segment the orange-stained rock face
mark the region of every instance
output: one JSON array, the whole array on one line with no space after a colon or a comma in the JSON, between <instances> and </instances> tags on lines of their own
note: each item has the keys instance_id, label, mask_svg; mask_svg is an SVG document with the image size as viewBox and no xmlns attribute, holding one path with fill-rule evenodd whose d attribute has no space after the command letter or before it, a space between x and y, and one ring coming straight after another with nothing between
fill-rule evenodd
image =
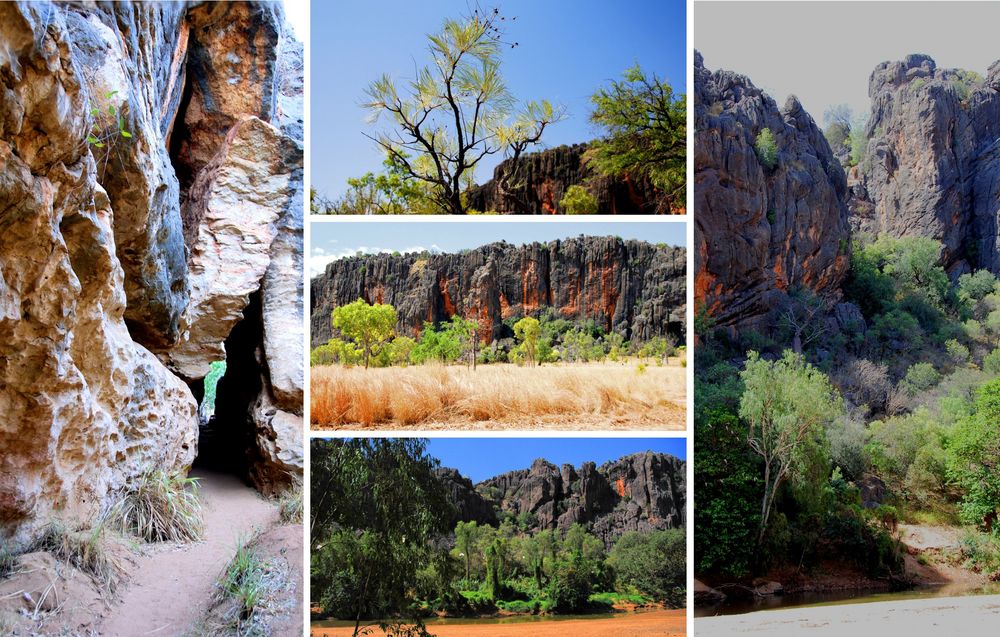
<instances>
[{"instance_id":1,"label":"orange-stained rock face","mask_svg":"<svg viewBox=\"0 0 1000 637\"><path fill-rule=\"evenodd\" d=\"M683 334L686 310L685 250L610 237L580 237L542 244L531 244L517 247L507 244L492 244L461 254L391 256L386 254L344 258L329 265L324 273L312 280L312 342L326 342L332 335L328 318L335 307L360 298L373 299L379 293L383 302L395 306L399 315L401 333L418 333L423 321L439 322L448 320L453 313L479 322L479 332L484 343L512 337L509 321L526 315L538 316L550 307L557 315L573 321L595 320L604 328L620 330L627 339L634 335L641 339L666 333ZM420 267L413 267L417 261L426 262Z\"/></svg>"},{"instance_id":2,"label":"orange-stained rock face","mask_svg":"<svg viewBox=\"0 0 1000 637\"><path fill-rule=\"evenodd\" d=\"M815 122L796 99L790 98L781 109L748 79L730 71L711 72L704 67L701 55L696 53L695 78L695 177L694 181L695 265L695 303L708 311L718 325L736 325L761 319L786 297L786 292L802 286L821 296L836 297L847 268L843 247L849 241L846 176ZM771 130L780 152L774 169L764 169L757 157L753 144L763 128Z\"/></svg>"}]
</instances>

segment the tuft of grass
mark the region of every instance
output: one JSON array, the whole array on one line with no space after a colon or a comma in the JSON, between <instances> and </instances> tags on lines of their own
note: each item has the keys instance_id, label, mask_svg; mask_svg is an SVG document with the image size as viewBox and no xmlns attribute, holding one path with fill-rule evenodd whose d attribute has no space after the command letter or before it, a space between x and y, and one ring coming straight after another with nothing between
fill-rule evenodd
<instances>
[{"instance_id":1,"label":"tuft of grass","mask_svg":"<svg viewBox=\"0 0 1000 637\"><path fill-rule=\"evenodd\" d=\"M263 633L262 616L266 611L267 602L274 594L280 578L275 577L271 566L263 560L253 546L253 537L247 537L239 540L234 554L219 577L217 587L216 603L230 602L234 608L225 616L229 626L237 636L254 636Z\"/></svg>"},{"instance_id":2,"label":"tuft of grass","mask_svg":"<svg viewBox=\"0 0 1000 637\"><path fill-rule=\"evenodd\" d=\"M303 501L302 486L299 484L295 484L284 492L279 499L279 516L282 524L301 524L303 520Z\"/></svg>"},{"instance_id":3,"label":"tuft of grass","mask_svg":"<svg viewBox=\"0 0 1000 637\"><path fill-rule=\"evenodd\" d=\"M52 521L34 545L32 550L49 552L59 559L72 565L89 576L107 593L113 594L123 579L125 571L120 561L107 549L105 520L101 519L92 529L71 530L58 520Z\"/></svg>"},{"instance_id":4,"label":"tuft of grass","mask_svg":"<svg viewBox=\"0 0 1000 637\"><path fill-rule=\"evenodd\" d=\"M5 579L16 573L19 567L19 557L7 547L5 543L0 543L0 579Z\"/></svg>"},{"instance_id":5,"label":"tuft of grass","mask_svg":"<svg viewBox=\"0 0 1000 637\"><path fill-rule=\"evenodd\" d=\"M109 510L109 517L123 533L129 533L149 542L175 541L182 542L199 540L203 532L202 506L198 494L197 478L190 478L177 473L170 473L160 470L153 470L141 475L132 486L121 493L119 498Z\"/></svg>"}]
</instances>

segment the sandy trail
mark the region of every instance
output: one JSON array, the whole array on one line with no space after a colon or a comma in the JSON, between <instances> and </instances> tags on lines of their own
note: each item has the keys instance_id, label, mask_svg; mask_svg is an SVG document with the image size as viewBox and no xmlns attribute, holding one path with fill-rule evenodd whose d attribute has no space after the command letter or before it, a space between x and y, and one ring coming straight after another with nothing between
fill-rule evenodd
<instances>
[{"instance_id":1,"label":"sandy trail","mask_svg":"<svg viewBox=\"0 0 1000 637\"><path fill-rule=\"evenodd\" d=\"M428 626L428 631L437 637L536 637L540 635L571 635L575 637L680 637L685 636L686 612L682 610L661 610L630 613L612 618L560 620L506 624L457 624ZM354 628L328 628L312 627L310 637L350 637Z\"/></svg>"},{"instance_id":2,"label":"sandy trail","mask_svg":"<svg viewBox=\"0 0 1000 637\"><path fill-rule=\"evenodd\" d=\"M214 582L234 552L238 540L255 529L267 529L278 521L277 507L259 496L257 492L234 476L196 469L191 475L199 478L204 509L205 534L201 542L186 544L145 545L146 554L135 559L128 587L110 610L100 629L100 634L107 637L152 635L162 637L182 635L204 617L211 603Z\"/></svg>"},{"instance_id":3,"label":"sandy trail","mask_svg":"<svg viewBox=\"0 0 1000 637\"><path fill-rule=\"evenodd\" d=\"M1000 623L1000 596L941 598L903 601L804 607L785 610L763 611L731 616L699 618L695 621L695 630L698 637L719 637L743 634L777 637L794 637L800 635L815 637L854 635L858 637L872 635L957 635L994 634Z\"/></svg>"}]
</instances>

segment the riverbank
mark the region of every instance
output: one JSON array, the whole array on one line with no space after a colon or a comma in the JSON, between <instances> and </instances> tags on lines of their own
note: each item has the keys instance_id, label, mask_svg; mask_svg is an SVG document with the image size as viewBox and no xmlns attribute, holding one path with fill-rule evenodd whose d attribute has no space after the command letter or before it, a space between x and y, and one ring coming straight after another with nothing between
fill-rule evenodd
<instances>
[{"instance_id":1,"label":"riverbank","mask_svg":"<svg viewBox=\"0 0 1000 637\"><path fill-rule=\"evenodd\" d=\"M695 627L698 637L721 637L742 634L765 635L769 637L794 637L805 634L812 637L879 634L905 634L910 630L915 635L950 635L984 633L993 633L1000 624L1000 594L991 596L946 598L853 604L848 610L841 604L804 607L716 617L702 617L695 620Z\"/></svg>"},{"instance_id":2,"label":"riverbank","mask_svg":"<svg viewBox=\"0 0 1000 637\"><path fill-rule=\"evenodd\" d=\"M534 637L540 634L562 634L580 637L680 637L686 634L686 614L684 609L669 610L661 609L618 614L609 618L605 617L561 619L557 616L531 616L515 623L500 623L503 619L492 622L477 620L473 623L452 623L428 626L428 631L436 637ZM353 633L353 626L337 627L312 626L311 637L350 637ZM376 627L374 635L383 635Z\"/></svg>"}]
</instances>

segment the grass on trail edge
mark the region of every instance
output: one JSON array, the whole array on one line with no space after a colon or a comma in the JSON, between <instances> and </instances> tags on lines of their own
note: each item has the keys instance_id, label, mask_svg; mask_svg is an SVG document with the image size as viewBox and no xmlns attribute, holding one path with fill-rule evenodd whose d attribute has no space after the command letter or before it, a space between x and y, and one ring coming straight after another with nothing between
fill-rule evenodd
<instances>
[{"instance_id":1,"label":"grass on trail edge","mask_svg":"<svg viewBox=\"0 0 1000 637\"><path fill-rule=\"evenodd\" d=\"M134 535L148 542L160 542L169 541L180 542L197 541L203 534L202 504L199 497L197 479L183 476L179 473L170 473L159 470L153 470L143 474L120 494L117 500L109 509L108 517L120 532Z\"/></svg>"}]
</instances>

